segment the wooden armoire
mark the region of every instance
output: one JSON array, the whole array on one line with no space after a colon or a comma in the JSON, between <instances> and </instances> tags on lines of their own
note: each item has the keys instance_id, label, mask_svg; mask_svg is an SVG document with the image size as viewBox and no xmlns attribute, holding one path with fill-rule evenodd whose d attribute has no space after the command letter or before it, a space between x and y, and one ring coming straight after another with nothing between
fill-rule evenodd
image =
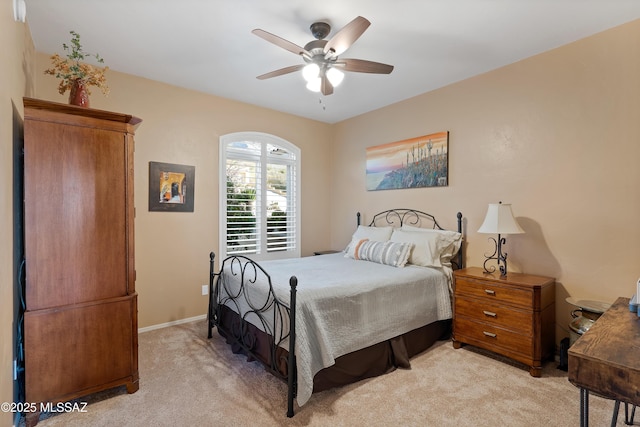
<instances>
[{"instance_id":1,"label":"wooden armoire","mask_svg":"<svg viewBox=\"0 0 640 427\"><path fill-rule=\"evenodd\" d=\"M29 403L63 402L102 390L124 385L131 394L138 389L137 296L135 288L134 245L134 131L141 120L130 115L24 98L24 218L26 271L24 331L25 383L25 401Z\"/></svg>"}]
</instances>

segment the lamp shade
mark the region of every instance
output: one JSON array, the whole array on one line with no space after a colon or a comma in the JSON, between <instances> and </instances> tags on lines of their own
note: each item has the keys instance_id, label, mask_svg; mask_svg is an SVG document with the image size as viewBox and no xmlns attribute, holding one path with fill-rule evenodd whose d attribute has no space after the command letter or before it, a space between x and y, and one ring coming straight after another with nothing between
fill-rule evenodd
<instances>
[{"instance_id":1,"label":"lamp shade","mask_svg":"<svg viewBox=\"0 0 640 427\"><path fill-rule=\"evenodd\" d=\"M485 219L478 231L479 233L500 234L521 234L526 232L519 226L512 213L511 204L500 204L489 204Z\"/></svg>"}]
</instances>

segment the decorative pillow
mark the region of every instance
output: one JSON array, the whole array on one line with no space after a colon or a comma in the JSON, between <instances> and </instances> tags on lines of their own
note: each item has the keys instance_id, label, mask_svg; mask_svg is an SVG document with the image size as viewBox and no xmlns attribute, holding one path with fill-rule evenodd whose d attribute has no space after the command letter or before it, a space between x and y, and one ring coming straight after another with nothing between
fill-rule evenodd
<instances>
[{"instance_id":1,"label":"decorative pillow","mask_svg":"<svg viewBox=\"0 0 640 427\"><path fill-rule=\"evenodd\" d=\"M359 237L354 237L350 243L345 250L345 257L356 259L358 259L357 256L358 251L363 242L370 240L365 238L363 239L357 238Z\"/></svg>"},{"instance_id":2,"label":"decorative pillow","mask_svg":"<svg viewBox=\"0 0 640 427\"><path fill-rule=\"evenodd\" d=\"M403 225L401 229L394 231L390 241L403 242L410 242L415 245L408 262L415 265L430 267L442 267L451 265L451 258L459 251L462 241L462 235L457 232L445 230L424 229Z\"/></svg>"},{"instance_id":3,"label":"decorative pillow","mask_svg":"<svg viewBox=\"0 0 640 427\"><path fill-rule=\"evenodd\" d=\"M396 267L404 267L409 257L413 244L409 243L401 243L388 241L384 242L369 240L361 242L355 255L355 259L365 260Z\"/></svg>"},{"instance_id":4,"label":"decorative pillow","mask_svg":"<svg viewBox=\"0 0 640 427\"><path fill-rule=\"evenodd\" d=\"M358 241L364 239L384 242L389 240L393 231L393 227L390 226L386 227L376 227L359 225L357 229L353 234L351 242L347 247L344 252L348 254L351 248L351 244L354 240Z\"/></svg>"}]
</instances>

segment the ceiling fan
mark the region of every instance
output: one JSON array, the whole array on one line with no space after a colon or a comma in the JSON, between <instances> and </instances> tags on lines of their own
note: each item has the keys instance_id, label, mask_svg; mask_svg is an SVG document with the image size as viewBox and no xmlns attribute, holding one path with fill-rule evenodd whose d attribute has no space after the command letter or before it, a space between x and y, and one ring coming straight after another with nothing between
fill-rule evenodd
<instances>
[{"instance_id":1,"label":"ceiling fan","mask_svg":"<svg viewBox=\"0 0 640 427\"><path fill-rule=\"evenodd\" d=\"M392 72L394 66L376 62L358 59L339 58L364 32L371 23L365 18L358 16L333 35L329 40L324 40L331 31L331 26L325 22L315 22L309 27L316 40L312 40L303 47L261 29L254 29L252 33L303 58L305 64L294 65L257 76L258 79L262 80L302 70L304 76L308 83L307 88L313 91L320 92L324 95L332 94L335 86L339 84L344 76L343 71L380 74L388 74Z\"/></svg>"}]
</instances>

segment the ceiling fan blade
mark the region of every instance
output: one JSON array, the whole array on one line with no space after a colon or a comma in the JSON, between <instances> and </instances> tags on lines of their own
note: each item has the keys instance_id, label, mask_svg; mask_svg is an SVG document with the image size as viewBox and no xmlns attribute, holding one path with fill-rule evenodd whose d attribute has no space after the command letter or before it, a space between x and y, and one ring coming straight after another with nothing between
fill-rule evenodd
<instances>
[{"instance_id":1,"label":"ceiling fan blade","mask_svg":"<svg viewBox=\"0 0 640 427\"><path fill-rule=\"evenodd\" d=\"M285 49L297 55L312 57L310 53L302 47L280 37L260 29L253 29L252 33L275 45Z\"/></svg>"},{"instance_id":2,"label":"ceiling fan blade","mask_svg":"<svg viewBox=\"0 0 640 427\"><path fill-rule=\"evenodd\" d=\"M332 84L329 81L326 75L324 73L321 77L321 90L322 94L326 96L332 94L334 89Z\"/></svg>"},{"instance_id":3,"label":"ceiling fan blade","mask_svg":"<svg viewBox=\"0 0 640 427\"><path fill-rule=\"evenodd\" d=\"M334 56L338 56L348 49L364 32L369 27L370 23L368 20L360 16L358 16L353 20L337 32L327 43L324 48L325 54L332 51Z\"/></svg>"},{"instance_id":4,"label":"ceiling fan blade","mask_svg":"<svg viewBox=\"0 0 640 427\"><path fill-rule=\"evenodd\" d=\"M262 80L282 75L294 72L303 69L305 66L305 64L299 64L301 65L296 65L287 67L280 69L258 76L257 75L257 79Z\"/></svg>"},{"instance_id":5,"label":"ceiling fan blade","mask_svg":"<svg viewBox=\"0 0 640 427\"><path fill-rule=\"evenodd\" d=\"M370 61L358 59L343 59L341 58L333 65L345 71L366 73L385 74L389 74L394 70L394 66L377 62Z\"/></svg>"}]
</instances>

